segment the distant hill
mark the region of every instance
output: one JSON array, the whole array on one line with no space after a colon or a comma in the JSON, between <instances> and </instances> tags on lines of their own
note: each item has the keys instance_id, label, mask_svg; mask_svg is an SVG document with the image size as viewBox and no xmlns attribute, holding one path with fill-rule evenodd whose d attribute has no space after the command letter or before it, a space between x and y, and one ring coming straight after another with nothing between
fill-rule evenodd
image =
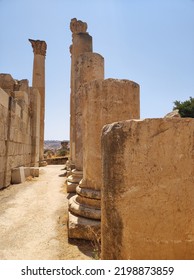
<instances>
[{"instance_id":1,"label":"distant hill","mask_svg":"<svg viewBox=\"0 0 194 280\"><path fill-rule=\"evenodd\" d=\"M45 151L47 149L57 149L61 148L61 142L63 141L59 140L45 140L44 143L44 147Z\"/></svg>"}]
</instances>

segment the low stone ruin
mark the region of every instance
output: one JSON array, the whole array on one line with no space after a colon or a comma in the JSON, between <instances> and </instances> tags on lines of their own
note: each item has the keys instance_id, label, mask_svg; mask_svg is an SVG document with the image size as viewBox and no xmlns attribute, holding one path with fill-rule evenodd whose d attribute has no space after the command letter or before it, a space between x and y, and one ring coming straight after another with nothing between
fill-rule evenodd
<instances>
[{"instance_id":1,"label":"low stone ruin","mask_svg":"<svg viewBox=\"0 0 194 280\"><path fill-rule=\"evenodd\" d=\"M22 166L27 167L39 166L43 160L44 126L44 116L45 106L44 102L45 96L45 66L46 44L44 41L36 40L30 40L34 53L33 78L32 88L29 85L28 80L24 79L19 81L12 78L11 74L0 74L0 156L0 189L9 186L11 182L22 182L23 178Z\"/></svg>"},{"instance_id":2,"label":"low stone ruin","mask_svg":"<svg viewBox=\"0 0 194 280\"><path fill-rule=\"evenodd\" d=\"M96 238L96 234L100 232L101 208L101 189L102 183L101 152L100 141L102 128L105 124L113 121L126 119L139 118L139 85L134 82L128 80L108 79L104 79L104 60L101 55L92 52L92 37L86 32L74 33L74 29L70 28L73 33L73 43L71 47L72 62L71 75L71 137L70 141L71 153L70 159L71 163L75 168L67 179L67 192L77 192L69 201L69 238L93 239ZM75 30L77 30L76 25L79 25L79 30L82 23L84 29L85 23L73 19L71 23L73 22ZM88 41L90 43L88 48Z\"/></svg>"},{"instance_id":3,"label":"low stone ruin","mask_svg":"<svg viewBox=\"0 0 194 280\"><path fill-rule=\"evenodd\" d=\"M194 229L193 225L194 207L194 119L168 118L165 119L147 119L139 121L135 120L119 122L107 125L103 128L102 139L103 169L102 202L102 259L194 259Z\"/></svg>"},{"instance_id":4,"label":"low stone ruin","mask_svg":"<svg viewBox=\"0 0 194 280\"><path fill-rule=\"evenodd\" d=\"M0 74L0 115L1 113L0 122L0 147L1 145L0 154L0 188L7 187L11 182L12 172L14 173L15 168L23 166L38 166L39 158L39 124L40 118L39 114L40 110L40 96L38 90L28 86L28 80L16 81L8 74Z\"/></svg>"},{"instance_id":5,"label":"low stone ruin","mask_svg":"<svg viewBox=\"0 0 194 280\"><path fill-rule=\"evenodd\" d=\"M101 259L194 259L194 229L193 225L194 185L194 119L181 119L178 112L173 112L164 118L140 120L139 85L133 81L112 79L104 79L103 60L97 53L95 63L92 49L92 37L86 32L87 24L73 19L70 26L72 31L73 43L70 49L72 62L71 69L71 105L70 158L68 164L69 170L74 167L67 180L67 191L76 193L69 199L69 219L68 224L69 238L76 238L94 240L101 234L102 250Z\"/></svg>"}]
</instances>

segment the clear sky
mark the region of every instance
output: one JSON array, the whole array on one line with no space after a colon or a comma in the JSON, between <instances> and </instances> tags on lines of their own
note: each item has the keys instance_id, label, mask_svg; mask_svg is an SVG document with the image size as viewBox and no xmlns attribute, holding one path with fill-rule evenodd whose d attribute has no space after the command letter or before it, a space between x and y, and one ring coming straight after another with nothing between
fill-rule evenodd
<instances>
[{"instance_id":1,"label":"clear sky","mask_svg":"<svg viewBox=\"0 0 194 280\"><path fill-rule=\"evenodd\" d=\"M93 51L99 53L105 58L105 78L115 78L132 80L140 84L141 106L141 118L162 117L173 109L173 101L178 100L183 101L194 95L194 0L188 0L0 0L0 73L9 73L16 79L28 79L31 86L32 80L33 50L27 38L43 40L47 41L46 70L46 105L45 140L62 140L69 139L70 89L70 60L69 47L71 43L71 33L69 28L70 20L76 18L88 23L88 31L93 38Z\"/></svg>"}]
</instances>

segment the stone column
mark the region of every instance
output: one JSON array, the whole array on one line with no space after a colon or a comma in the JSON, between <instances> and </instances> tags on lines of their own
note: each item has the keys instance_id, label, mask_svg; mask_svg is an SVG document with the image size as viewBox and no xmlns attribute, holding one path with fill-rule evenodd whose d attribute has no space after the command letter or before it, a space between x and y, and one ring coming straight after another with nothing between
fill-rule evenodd
<instances>
[{"instance_id":1,"label":"stone column","mask_svg":"<svg viewBox=\"0 0 194 280\"><path fill-rule=\"evenodd\" d=\"M72 18L70 25L70 29L72 33L72 45L70 46L71 60L71 86L70 107L70 160L71 164L74 164L75 160L75 132L76 128L75 121L75 94L76 90L75 83L75 67L76 61L79 55L85 52L92 52L92 37L86 32L87 28L87 23L81 21L74 18L73 20Z\"/></svg>"},{"instance_id":2,"label":"stone column","mask_svg":"<svg viewBox=\"0 0 194 280\"><path fill-rule=\"evenodd\" d=\"M87 28L87 23L80 21L75 18L71 20L70 27L72 34L72 45L70 46L71 60L71 85L70 108L70 158L68 162L70 169L73 169L72 174L68 177L67 182L67 192L75 192L75 188L79 183L82 177L82 172L78 166L78 170L75 165L76 158L77 156L76 151L78 150L77 145L80 146L76 138L77 129L76 108L76 93L81 83L84 78L79 78L79 73L78 75L79 70L77 70L77 60L80 55L86 52L92 52L92 37L86 32ZM76 81L77 78L77 83Z\"/></svg>"},{"instance_id":3,"label":"stone column","mask_svg":"<svg viewBox=\"0 0 194 280\"><path fill-rule=\"evenodd\" d=\"M33 88L37 88L39 91L41 99L41 105L40 126L40 145L39 152L40 150L39 157L40 165L44 160L44 130L45 110L45 60L47 45L45 41L35 40L29 39L30 42L32 46L34 54L33 71L32 86Z\"/></svg>"},{"instance_id":4,"label":"stone column","mask_svg":"<svg viewBox=\"0 0 194 280\"><path fill-rule=\"evenodd\" d=\"M135 118L139 118L140 111L139 100L139 85L131 81L125 80L108 79L106 80L96 80L83 85L82 88L82 93L84 100L83 120L84 124L83 134L83 145L84 149L83 154L83 179L78 187L76 188L77 194L70 199L69 204L70 213L69 214L69 237L73 238L90 239L95 239L100 229L101 209L101 200L102 174L101 139L101 131L104 125L119 120L130 119Z\"/></svg>"},{"instance_id":5,"label":"stone column","mask_svg":"<svg viewBox=\"0 0 194 280\"><path fill-rule=\"evenodd\" d=\"M40 98L40 94L37 88L30 87L30 99L31 113L31 117L32 125L31 123L32 129L31 128L32 151L31 160L32 164L30 165L35 166L39 166L39 152L40 144L39 146L40 140L40 114L41 110L40 105L41 105Z\"/></svg>"},{"instance_id":6,"label":"stone column","mask_svg":"<svg viewBox=\"0 0 194 280\"><path fill-rule=\"evenodd\" d=\"M93 80L100 79L104 79L104 59L100 54L89 52L87 52L80 55L77 60L75 66L75 86L76 90L74 94L75 96L75 132L74 136L75 142L75 159L74 163L76 168L72 170L72 174L68 177L67 182L67 192L76 192L76 188L83 176L83 115L82 117L83 111L83 97L81 87L83 84Z\"/></svg>"},{"instance_id":7,"label":"stone column","mask_svg":"<svg viewBox=\"0 0 194 280\"><path fill-rule=\"evenodd\" d=\"M102 135L103 173L102 202L102 259L117 260L129 259L136 260L155 260L159 259L166 260L173 260L194 259L194 149L194 120L191 118L167 118L165 119L148 119L140 121L125 121L108 125L104 127Z\"/></svg>"}]
</instances>

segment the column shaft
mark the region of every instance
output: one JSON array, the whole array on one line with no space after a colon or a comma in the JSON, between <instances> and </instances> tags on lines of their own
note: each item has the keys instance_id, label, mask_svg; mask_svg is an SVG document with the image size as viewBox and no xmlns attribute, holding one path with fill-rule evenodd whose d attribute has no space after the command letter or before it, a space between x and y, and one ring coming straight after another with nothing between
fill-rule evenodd
<instances>
[{"instance_id":1,"label":"column shaft","mask_svg":"<svg viewBox=\"0 0 194 280\"><path fill-rule=\"evenodd\" d=\"M45 41L36 40L28 39L31 43L33 49L34 55L33 70L32 87L36 88L39 90L41 102L40 109L41 107L40 116L40 134L39 153L39 157L40 165L44 158L44 130L45 110L45 62L46 50L47 46Z\"/></svg>"}]
</instances>

